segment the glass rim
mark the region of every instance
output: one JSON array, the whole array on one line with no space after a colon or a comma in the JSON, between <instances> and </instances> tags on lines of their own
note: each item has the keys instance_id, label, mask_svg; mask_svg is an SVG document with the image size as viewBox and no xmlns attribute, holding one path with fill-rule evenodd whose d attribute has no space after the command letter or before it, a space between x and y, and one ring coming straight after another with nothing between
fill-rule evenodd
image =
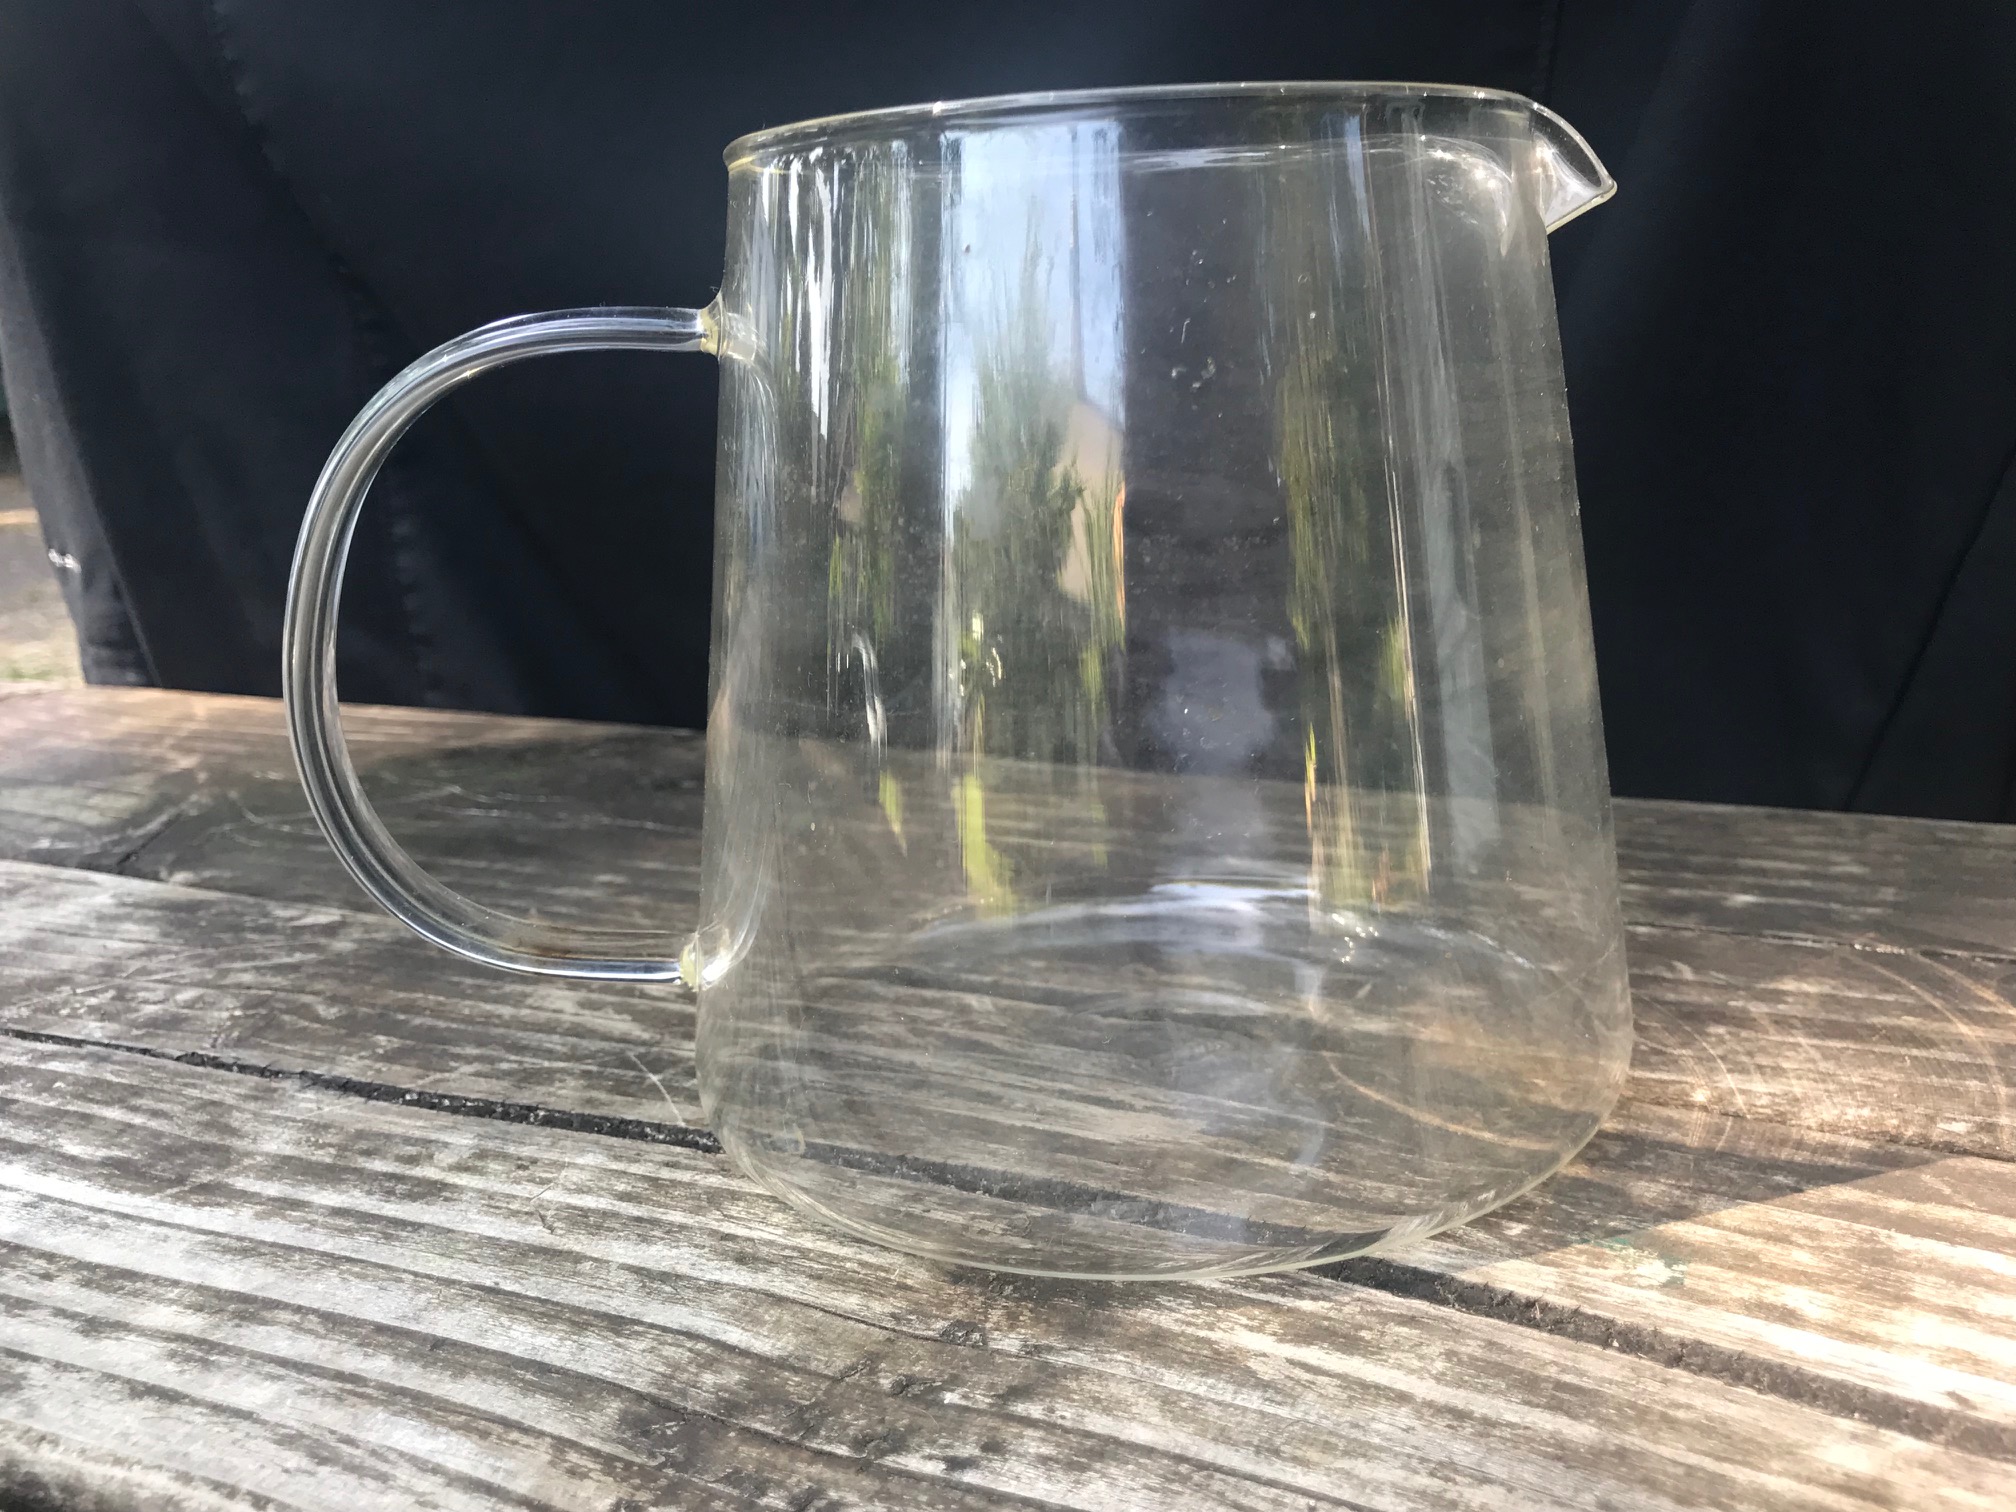
<instances>
[{"instance_id":1,"label":"glass rim","mask_svg":"<svg viewBox=\"0 0 2016 1512\"><path fill-rule=\"evenodd\" d=\"M1245 100L1316 98L1439 97L1503 102L1531 110L1535 102L1518 92L1468 85L1402 81L1323 81L1307 80L1152 85L1012 93L836 113L768 127L734 138L722 154L729 166L818 139L871 137L923 125L985 124L1160 103L1218 99Z\"/></svg>"}]
</instances>

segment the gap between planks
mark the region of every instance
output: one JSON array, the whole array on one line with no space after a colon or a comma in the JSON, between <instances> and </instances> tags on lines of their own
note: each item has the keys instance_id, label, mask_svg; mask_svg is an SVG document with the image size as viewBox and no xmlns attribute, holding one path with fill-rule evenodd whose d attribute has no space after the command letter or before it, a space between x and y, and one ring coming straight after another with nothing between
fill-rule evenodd
<instances>
[{"instance_id":1,"label":"gap between planks","mask_svg":"<svg viewBox=\"0 0 2016 1512\"><path fill-rule=\"evenodd\" d=\"M1706 1342L1375 1255L1353 1258L1310 1269L1311 1276L1438 1306L1640 1359L1944 1447L2016 1464L2016 1427ZM0 1026L0 1035L20 1041L86 1051L108 1051L220 1073L288 1083L356 1098L454 1115L681 1148L706 1155L721 1155L720 1143L706 1130L628 1117L595 1115L519 1102L436 1093L309 1071L288 1071L197 1051L181 1052Z\"/></svg>"},{"instance_id":2,"label":"gap between planks","mask_svg":"<svg viewBox=\"0 0 2016 1512\"><path fill-rule=\"evenodd\" d=\"M1886 965L1887 995L1775 964L1785 953L1725 940L1715 951L1664 949L1646 986L1658 988L1639 1084L1589 1154L1524 1205L1440 1236L1406 1257L1410 1265L1598 1319L1600 1336L1642 1324L1659 1340L1700 1342L1914 1402L2016 1427L2016 1357L2009 1354L2007 1266L2016 1244L2016 1150L2001 1085L2016 1078L2007 989L1985 977L1992 999L1972 1008L1950 969L1913 981ZM695 1123L677 1104L662 1112L665 1083L690 1096L688 1076L659 1060L660 1081L635 1052L652 1043L685 1062L690 1028L669 1003L599 992L587 998L459 966L380 920L188 887L15 863L0 870L12 882L16 1029L149 1049L157 1062L194 1050L262 1072L275 1065L352 1077L390 1102L425 1103L408 1089L452 1087L480 1117L493 1099L530 1120L546 1105L670 1129ZM1931 1114L1907 1129L1862 1115L1900 1095L1916 1106L1989 1116L1950 1167L1928 1144ZM423 1024L412 1055L383 1053L376 1026L354 1012L361 992L413 974L395 1006ZM496 1066L471 1065L454 1048L500 1015L523 1026L490 1046ZM1875 1017L1844 1039L1835 1020L1865 999ZM79 904L37 925L38 889ZM1954 1081L1956 1045L1987 1082ZM1894 1189L1901 1167L1928 1171L1915 1192Z\"/></svg>"},{"instance_id":3,"label":"gap between planks","mask_svg":"<svg viewBox=\"0 0 2016 1512\"><path fill-rule=\"evenodd\" d=\"M856 1505L988 1509L1029 1492L1074 1507L1406 1507L1498 1512L1541 1505L1634 1508L2004 1506L2010 1466L1542 1335L1502 1330L1403 1299L1287 1276L1195 1287L1084 1287L900 1264L787 1213L717 1163L674 1149L635 1152L504 1127L493 1139L460 1122L118 1056L15 1045L14 1127L46 1120L48 1141L12 1139L13 1236L45 1256L12 1292L42 1356L90 1372L53 1405L16 1386L28 1426L126 1454L133 1422L104 1365L241 1416L283 1470L372 1472L383 1485L388 1432L418 1423L433 1484L475 1465L511 1504L609 1508L623 1490L665 1505L665 1472L702 1471L728 1504L801 1512L821 1498L806 1482L851 1472ZM219 1461L177 1418L155 1421L151 1457L201 1472ZM403 1483L396 1498L325 1492L301 1500L334 1509L413 1503ZM347 1429L334 1466L312 1451ZM260 1490L290 1490L257 1459ZM552 1224L539 1204L563 1184ZM68 1319L113 1322L95 1337Z\"/></svg>"}]
</instances>

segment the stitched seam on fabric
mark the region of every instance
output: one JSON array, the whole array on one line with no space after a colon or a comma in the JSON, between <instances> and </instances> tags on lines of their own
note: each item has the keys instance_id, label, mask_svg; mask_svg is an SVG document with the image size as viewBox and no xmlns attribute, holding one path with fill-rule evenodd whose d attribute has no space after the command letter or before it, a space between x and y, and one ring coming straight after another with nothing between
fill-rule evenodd
<instances>
[{"instance_id":1,"label":"stitched seam on fabric","mask_svg":"<svg viewBox=\"0 0 2016 1512\"><path fill-rule=\"evenodd\" d=\"M231 42L221 0L199 0L223 65L226 82L239 106L242 126L354 301L361 301L374 312L381 331L391 334L416 356L422 345L405 332L336 251L336 239L325 231L299 195L254 107L246 60ZM582 605L564 583L554 580L553 587L609 663L629 676L637 690L648 690L654 683L648 654L628 644L589 607ZM517 506L505 478L467 426L456 420L466 448L493 486L492 495L498 514L512 527L533 557L542 555L540 535ZM411 585L404 604L415 647L431 649L434 640L423 632L417 585ZM430 702L447 706L445 683L435 667L421 665L422 682ZM401 502L405 518L393 517L394 538L417 539L418 527L412 511ZM395 446L380 476L396 473L402 448ZM386 363L381 377L387 382L404 363L400 360Z\"/></svg>"},{"instance_id":2,"label":"stitched seam on fabric","mask_svg":"<svg viewBox=\"0 0 2016 1512\"><path fill-rule=\"evenodd\" d=\"M1539 35L1536 51L1533 99L1542 104L1549 103L1558 51L1561 13L1564 0L1542 0Z\"/></svg>"},{"instance_id":3,"label":"stitched seam on fabric","mask_svg":"<svg viewBox=\"0 0 2016 1512\"><path fill-rule=\"evenodd\" d=\"M85 639L81 574L74 570L51 574L62 596L87 681L103 685L111 680L90 677L90 672L111 660L138 672L148 686L163 686L158 665L133 609L118 556L109 534L101 527L93 531L84 526L85 533L97 535L109 588L131 648L131 657L88 645ZM49 517L37 508L38 533L52 560L59 551L68 557L67 567L75 569L77 559L69 554L69 548L85 549L75 538L51 539ZM14 463L27 475L27 451L40 451L40 441L30 441L24 450L23 439L27 432L26 426L11 436ZM45 403L40 395L26 402L9 401L8 416L26 419ZM40 366L53 373L55 364L45 358ZM37 344L41 345L39 320L28 322L36 328ZM25 292L25 273L16 280ZM0 248L11 246L11 239L0 240ZM137 657L138 668L131 667Z\"/></svg>"},{"instance_id":4,"label":"stitched seam on fabric","mask_svg":"<svg viewBox=\"0 0 2016 1512\"><path fill-rule=\"evenodd\" d=\"M101 527L96 531L103 549L104 559L121 617L130 636L132 648L141 662L144 675L154 687L164 686L159 666L142 626L133 609L134 597L127 589L124 572L109 533ZM79 643L80 661L86 660L81 621L73 606L70 583L61 583L66 605ZM173 54L152 21L134 0L129 0L129 7L147 31L161 41L164 49ZM31 406L10 406L10 414L22 414ZM18 274L22 288L26 287L25 269ZM15 436L16 454L20 456L20 436ZM45 362L45 366L53 368L53 363Z\"/></svg>"},{"instance_id":5,"label":"stitched seam on fabric","mask_svg":"<svg viewBox=\"0 0 2016 1512\"><path fill-rule=\"evenodd\" d=\"M382 385L405 365L393 347L416 348L417 343L406 337L308 209L254 109L246 61L232 41L220 0L199 0L225 82L238 106L239 126L254 147L275 184L335 274L375 383ZM416 536L411 503L397 483L398 463L389 457L377 481L379 507L390 506L388 534L392 544L392 570L400 592L400 605L424 699L438 705L445 701L435 638L426 630L417 577L410 569L409 559Z\"/></svg>"},{"instance_id":6,"label":"stitched seam on fabric","mask_svg":"<svg viewBox=\"0 0 2016 1512\"><path fill-rule=\"evenodd\" d=\"M1878 724L1847 797L1846 807L1852 810L1861 802L1874 770L1947 617L1954 594L1995 513L1998 501L2016 489L2016 444L2012 446L1980 512L1970 528L1948 576L1937 597L1925 629L1902 674L1892 702Z\"/></svg>"}]
</instances>

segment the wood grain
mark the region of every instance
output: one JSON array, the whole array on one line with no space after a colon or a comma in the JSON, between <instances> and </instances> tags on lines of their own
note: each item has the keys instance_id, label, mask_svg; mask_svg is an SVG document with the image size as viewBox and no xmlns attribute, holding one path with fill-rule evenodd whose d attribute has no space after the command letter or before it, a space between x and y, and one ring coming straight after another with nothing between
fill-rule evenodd
<instances>
[{"instance_id":1,"label":"wood grain","mask_svg":"<svg viewBox=\"0 0 2016 1512\"><path fill-rule=\"evenodd\" d=\"M2000 1161L1953 1157L1854 1180L1834 1182L1542 1253L1472 1265L1454 1264L1451 1252L1490 1242L1491 1234L1456 1233L1434 1260L1465 1279L1741 1352L1750 1358L1800 1361L1809 1371L1962 1413L1970 1421L2016 1424L2016 1166ZM2016 1432L1995 1440L2016 1445Z\"/></svg>"},{"instance_id":2,"label":"wood grain","mask_svg":"<svg viewBox=\"0 0 2016 1512\"><path fill-rule=\"evenodd\" d=\"M2016 843L1995 827L1624 803L1618 829L1640 1037L1631 1094L1582 1159L1531 1198L1389 1261L1349 1262L1338 1274L1565 1346L1582 1339L1700 1376L1748 1383L1779 1403L1853 1418L2000 1462L2016 1452L2016 1247L2009 1078L2016 1069ZM88 689L0 703L0 852L80 870L0 864L0 1023L20 1032L94 1039L238 1070L279 1069L352 1094L630 1137L610 1159L661 1158L649 1141L706 1147L691 1081L691 1011L671 993L503 978L445 958L367 911L306 819L271 703ZM661 923L691 914L698 807L698 742L674 733L356 710L352 738L396 829L429 864L484 901L559 917ZM0 1493L125 1485L111 1505L245 1505L246 1486L210 1484L197 1464L123 1458L115 1428L80 1446L63 1435L120 1418L105 1380L61 1361L32 1390L73 1405L63 1422L0 1425ZM142 1388L127 1409L162 1414ZM465 1492L441 1480L442 1505Z\"/></svg>"},{"instance_id":3,"label":"wood grain","mask_svg":"<svg viewBox=\"0 0 2016 1512\"><path fill-rule=\"evenodd\" d=\"M2016 953L2016 833L1994 826L1632 802L1618 805L1619 844L1640 1039L1637 1094L1647 1099L1969 1154L2016 1155L2010 1084L2016 1069L2016 1015L2009 998ZM361 708L346 715L361 766L395 830L421 860L481 901L550 918L659 926L694 915L701 746L680 732ZM369 910L306 816L274 702L133 690L88 689L23 697L0 706L0 855L112 871L284 901ZM453 1081L452 1053L440 1045L404 1049L429 1088ZM477 1068L480 1095L523 1096ZM631 1046L594 1068L621 1081ZM665 1082L676 1100L691 1101L681 1071Z\"/></svg>"},{"instance_id":4,"label":"wood grain","mask_svg":"<svg viewBox=\"0 0 2016 1512\"><path fill-rule=\"evenodd\" d=\"M369 707L345 709L345 727L364 783L393 832L425 865L480 902L558 920L656 926L692 918L696 908L702 742L686 732ZM307 813L276 701L146 690L89 688L37 694L0 703L0 856L203 886L279 900L376 911L335 859Z\"/></svg>"},{"instance_id":5,"label":"wood grain","mask_svg":"<svg viewBox=\"0 0 2016 1512\"><path fill-rule=\"evenodd\" d=\"M2016 1193L1975 1179L1973 1207L1925 1187L1923 1213L1897 1208L1886 1231L1865 1234L1816 1201L1839 1192L1867 1228L1877 1207L1855 1189L1933 1162L1934 1153L1726 1113L1688 1097L1666 1106L1659 1082L1633 1092L1578 1161L1522 1202L1395 1258L1403 1266L1491 1286L1657 1335L1641 1344L1654 1354L1698 1337L1744 1356L1703 1367L1741 1377L1745 1360L1793 1370L1795 1393L1831 1383L1864 1389L1852 1410L1927 1437L2016 1450L2016 1364L1992 1341L2008 1338ZM496 975L443 956L386 920L68 870L0 863L0 1023L15 1031L121 1044L219 1067L299 1073L360 1095L703 1147L690 1068L691 1009L664 988L589 986ZM1716 1264L1692 1268L1718 1224L1734 1225ZM1781 1326L1789 1313L1817 1308L1800 1330ZM1918 1225L1932 1238L1884 1246ZM1899 1310L1910 1295L1930 1299L1922 1313ZM1972 1243L1952 1237L1979 1217ZM1741 1236L1759 1224L1771 1243ZM1935 1409L1921 1421L1902 1407Z\"/></svg>"},{"instance_id":6,"label":"wood grain","mask_svg":"<svg viewBox=\"0 0 2016 1512\"><path fill-rule=\"evenodd\" d=\"M465 1096L499 1098L624 1117L694 1122L691 1007L676 993L645 987L602 987L494 974L438 953L374 913L285 905L0 862L0 1018L19 1027L226 1057ZM1631 937L1639 1036L1631 1094L1638 1101L1987 1156L2016 1154L2016 1127L2007 1090L2016 1058L2016 1018L2001 963L1639 929Z\"/></svg>"},{"instance_id":7,"label":"wood grain","mask_svg":"<svg viewBox=\"0 0 2016 1512\"><path fill-rule=\"evenodd\" d=\"M697 1123L692 1067L693 1009L683 995L668 988L508 976L447 956L376 914L288 904L64 869L0 861L0 1024L293 1071L307 1070L429 1093L517 1101L615 1116Z\"/></svg>"},{"instance_id":8,"label":"wood grain","mask_svg":"<svg viewBox=\"0 0 2016 1512\"><path fill-rule=\"evenodd\" d=\"M1911 949L2016 959L2016 826L1644 800L1619 800L1616 806L1619 862L1627 917L1639 923L1858 945L1882 950Z\"/></svg>"},{"instance_id":9,"label":"wood grain","mask_svg":"<svg viewBox=\"0 0 2016 1512\"><path fill-rule=\"evenodd\" d=\"M351 706L344 720L361 771L402 842L480 900L569 916L586 904L603 920L656 924L693 906L693 832L702 753L697 737L677 731ZM277 701L149 690L92 688L37 693L0 702L0 857L90 867L297 902L363 904L313 827L298 790ZM1616 804L1617 848L1627 918L1634 925L2016 958L2016 827L1623 799Z\"/></svg>"},{"instance_id":10,"label":"wood grain","mask_svg":"<svg viewBox=\"0 0 2016 1512\"><path fill-rule=\"evenodd\" d=\"M2008 1158L2016 1155L2016 1111L2010 1090L2016 1074L2016 961L1940 951L1888 950L1639 926L1629 932L1632 993L1638 1030L1633 1087L1638 1096L1673 1106L1702 1106L1734 1115L1907 1143L1943 1151Z\"/></svg>"},{"instance_id":11,"label":"wood grain","mask_svg":"<svg viewBox=\"0 0 2016 1512\"><path fill-rule=\"evenodd\" d=\"M0 1047L0 1449L16 1486L54 1467L105 1505L274 1505L362 1512L379 1507L1147 1508L1991 1508L2016 1493L2016 1463L1942 1447L1588 1346L1309 1276L1169 1288L1095 1287L946 1272L861 1247L788 1216L713 1157L453 1118L118 1054L13 1044Z\"/></svg>"}]
</instances>

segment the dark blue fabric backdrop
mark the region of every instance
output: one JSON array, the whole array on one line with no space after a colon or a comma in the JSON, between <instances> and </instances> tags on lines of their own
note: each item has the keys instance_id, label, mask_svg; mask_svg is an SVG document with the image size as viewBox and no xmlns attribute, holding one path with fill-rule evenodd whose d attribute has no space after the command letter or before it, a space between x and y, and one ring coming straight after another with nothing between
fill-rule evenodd
<instances>
[{"instance_id":1,"label":"dark blue fabric backdrop","mask_svg":"<svg viewBox=\"0 0 2016 1512\"><path fill-rule=\"evenodd\" d=\"M1988 0L1909 8L1841 0L1461 0L1446 3L778 4L671 6L660 0L0 0L0 348L27 469L53 545L81 564L66 580L96 679L271 693L284 577L302 500L334 436L378 384L425 347L496 316L565 305L704 302L720 272L725 141L764 123L918 99L1040 88L1231 78L1418 78L1490 84L1538 96L1583 129L1624 185L1618 200L1555 239L1612 772L1620 792L2016 819L2016 37L2016 7ZM703 716L714 378L707 362L611 356L565 358L485 379L422 424L373 493L354 566L341 671L347 697L689 724Z\"/></svg>"}]
</instances>

